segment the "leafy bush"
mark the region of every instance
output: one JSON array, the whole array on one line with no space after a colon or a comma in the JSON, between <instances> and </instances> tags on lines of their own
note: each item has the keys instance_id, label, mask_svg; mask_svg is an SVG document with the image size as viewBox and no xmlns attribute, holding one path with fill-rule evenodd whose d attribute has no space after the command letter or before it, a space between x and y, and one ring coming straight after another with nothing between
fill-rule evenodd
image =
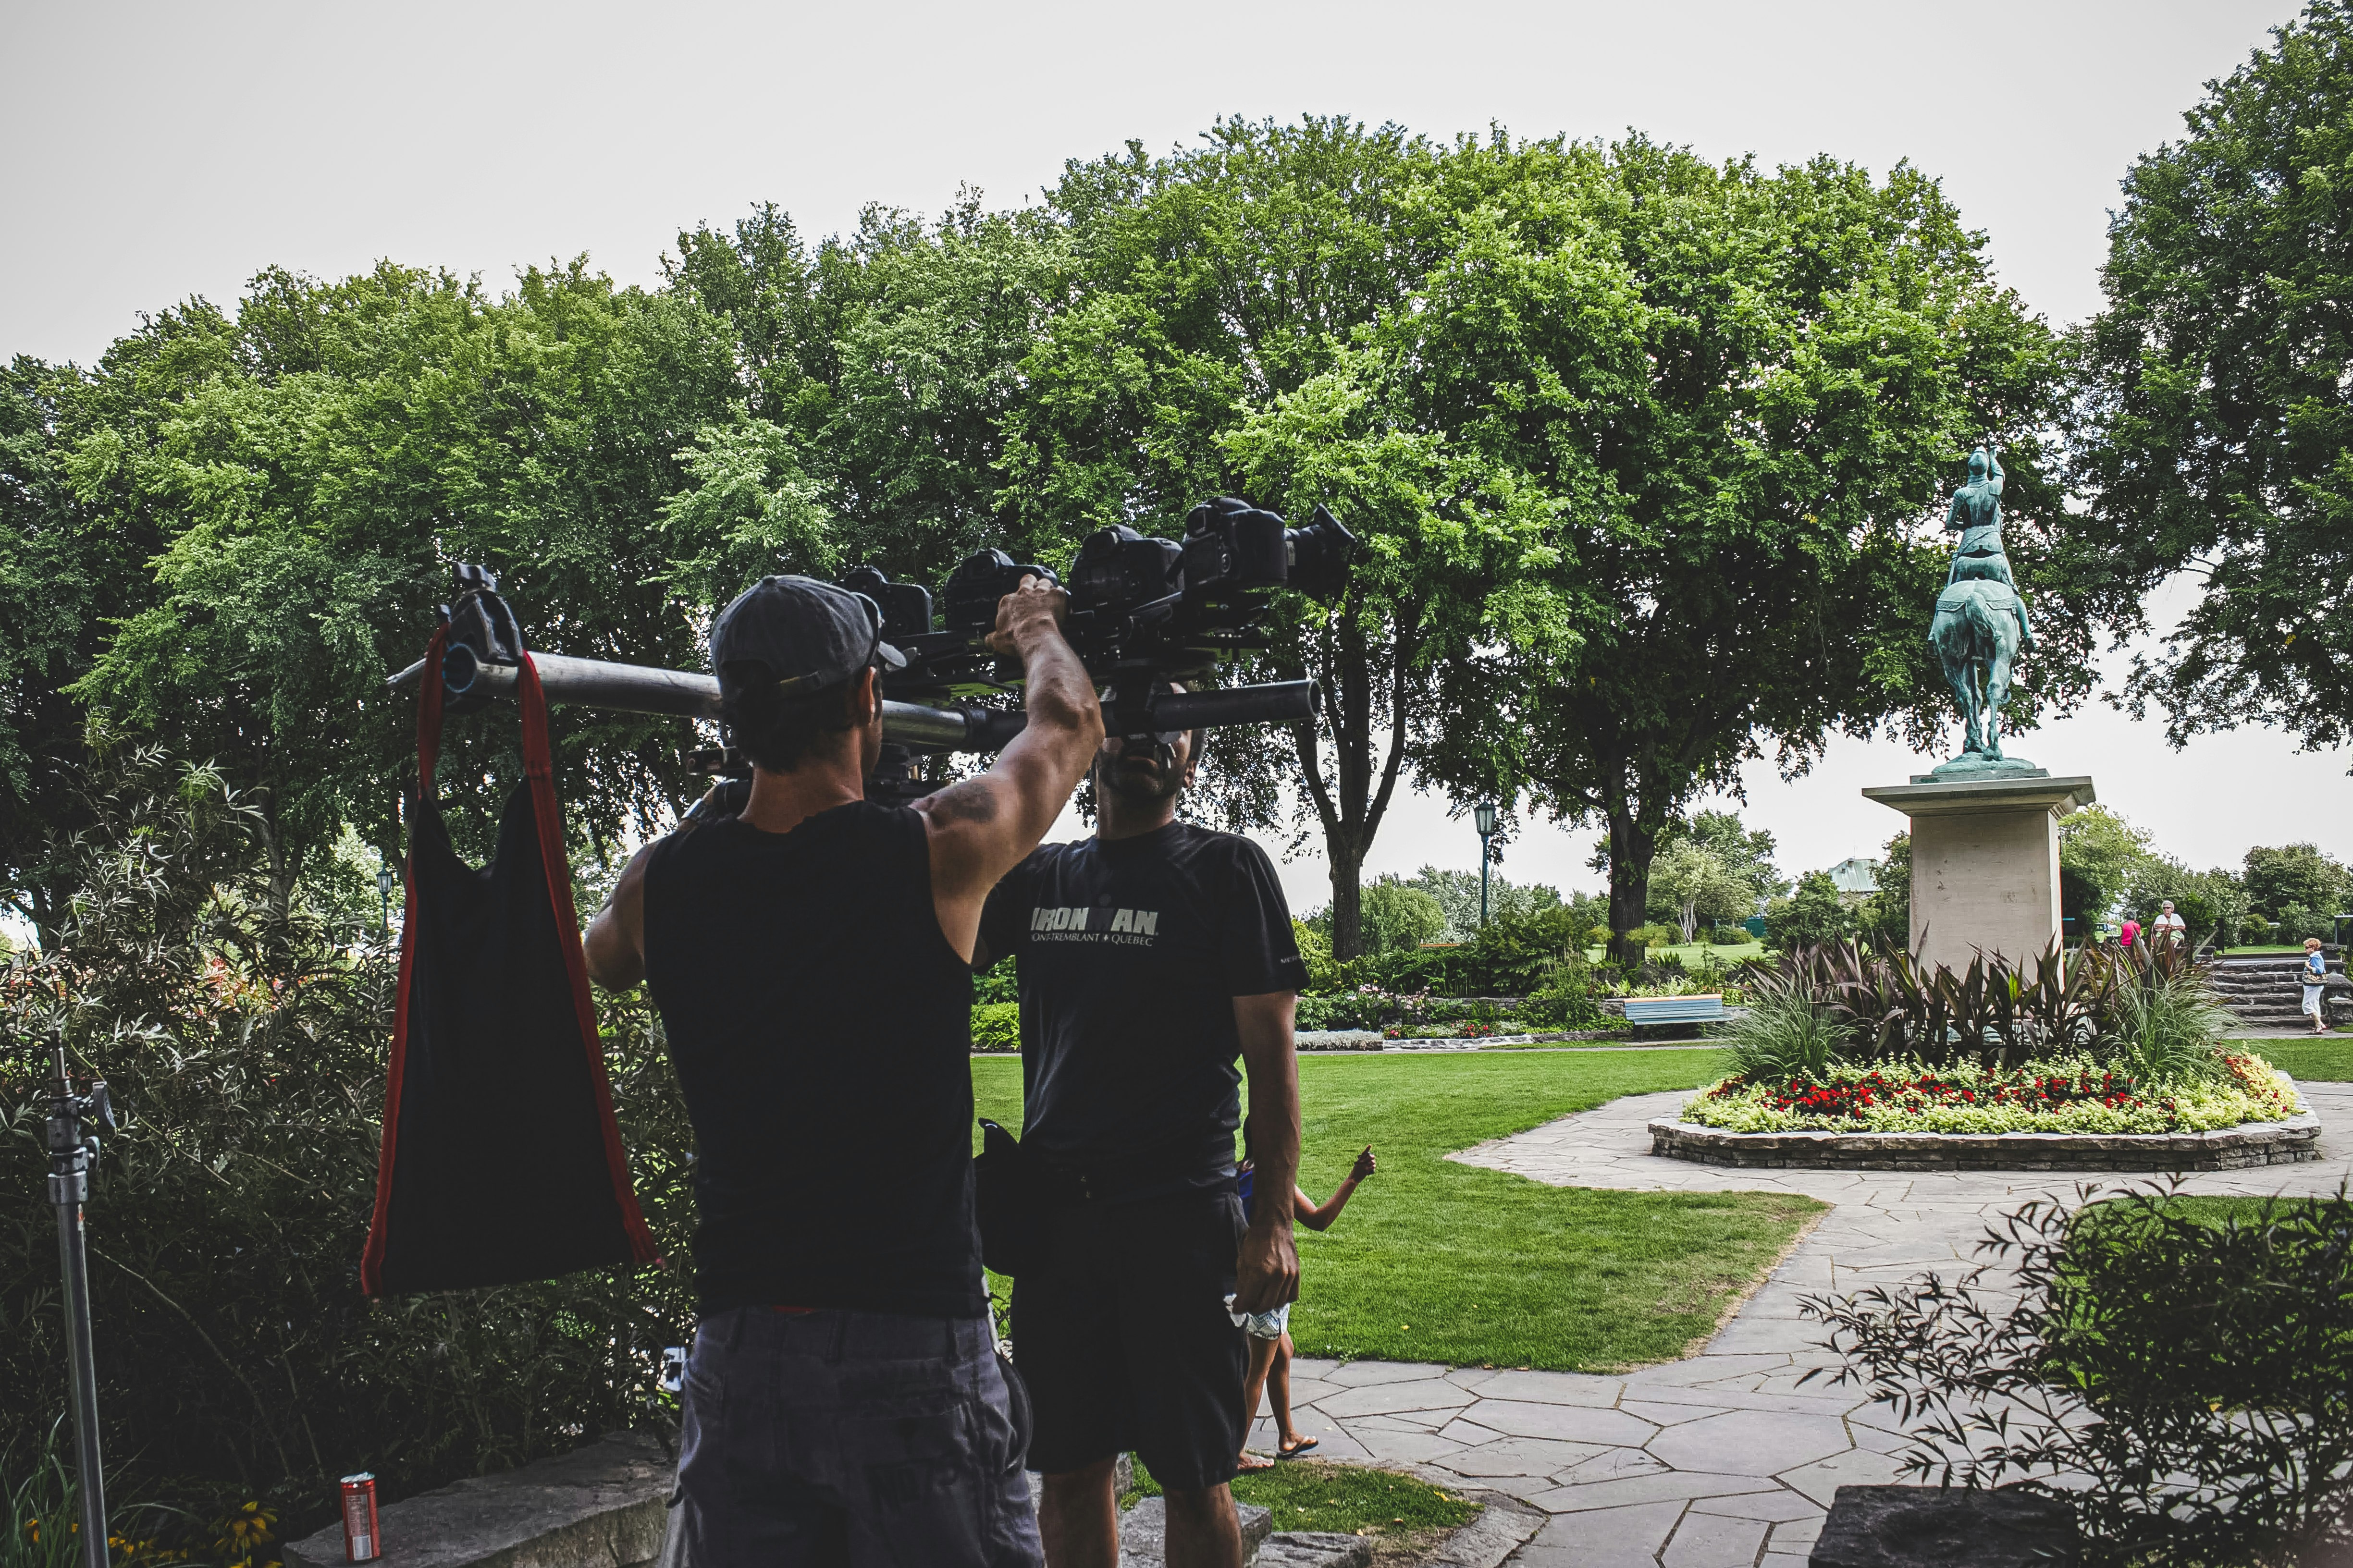
<instances>
[{"instance_id":1,"label":"leafy bush","mask_svg":"<svg viewBox=\"0 0 2353 1568\"><path fill-rule=\"evenodd\" d=\"M1326 992L1341 988L1342 981L1335 962L1328 930L1294 919L1292 922L1293 931L1308 979L1308 989L1312 992Z\"/></svg>"},{"instance_id":2,"label":"leafy bush","mask_svg":"<svg viewBox=\"0 0 2353 1568\"><path fill-rule=\"evenodd\" d=\"M1813 871L1801 877L1790 897L1773 900L1767 909L1767 942L1785 952L1852 938L1858 929L1857 913L1845 903L1827 871Z\"/></svg>"},{"instance_id":3,"label":"leafy bush","mask_svg":"<svg viewBox=\"0 0 2353 1568\"><path fill-rule=\"evenodd\" d=\"M2353 1543L2353 1200L2260 1199L2221 1215L2155 1185L2072 1215L2056 1201L2031 1201L1979 1246L1997 1261L2015 1259L2017 1277L1985 1282L1982 1269L1952 1286L1935 1277L1804 1304L1848 1362L1832 1381L1860 1383L1896 1413L1916 1446L1901 1457L1906 1473L1944 1485L1991 1487L2010 1477L2073 1505L2085 1537L2087 1563L2262 1564L2334 1562Z\"/></svg>"},{"instance_id":4,"label":"leafy bush","mask_svg":"<svg viewBox=\"0 0 2353 1568\"><path fill-rule=\"evenodd\" d=\"M1535 1028L1556 1030L1585 1028L1599 1025L1606 1016L1594 998L1595 983L1592 968L1581 952L1574 952L1553 966L1526 998L1522 1008L1523 1018Z\"/></svg>"},{"instance_id":5,"label":"leafy bush","mask_svg":"<svg viewBox=\"0 0 2353 1568\"><path fill-rule=\"evenodd\" d=\"M1674 927L1659 923L1652 923L1639 927L1628 934L1642 941L1646 948L1660 948L1676 945L1682 942L1681 932Z\"/></svg>"},{"instance_id":6,"label":"leafy bush","mask_svg":"<svg viewBox=\"0 0 2353 1568\"><path fill-rule=\"evenodd\" d=\"M337 1476L372 1468L390 1499L554 1452L646 1419L662 1346L684 1343L690 1328L688 1128L651 1018L641 1003L604 999L607 1068L639 1195L669 1268L597 1270L541 1284L369 1301L359 1293L356 1270L373 1200L394 963L382 946L339 949L299 912L274 919L257 816L212 773L142 754L90 799L91 834L56 849L80 889L47 955L21 955L0 974L8 1054L0 1057L0 1190L29 1195L43 1188L42 1096L49 1043L62 1040L79 1068L106 1077L126 1121L108 1148L88 1210L104 1446L125 1464L132 1489L216 1515L223 1498L278 1502L294 1536L330 1521ZM0 1237L0 1452L35 1449L65 1404L54 1220L46 1204L9 1205ZM484 1106L484 1135L530 1107Z\"/></svg>"},{"instance_id":7,"label":"leafy bush","mask_svg":"<svg viewBox=\"0 0 2353 1568\"><path fill-rule=\"evenodd\" d=\"M2148 1085L2080 1055L1992 1069L1964 1062L1932 1070L1915 1063L1836 1064L1813 1072L1729 1078L1687 1102L1683 1117L1694 1123L1743 1132L1808 1131L1963 1133L2046 1132L2143 1134L2217 1130L2297 1115L2300 1104L2285 1081L2258 1057L2230 1056L2218 1078Z\"/></svg>"},{"instance_id":8,"label":"leafy bush","mask_svg":"<svg viewBox=\"0 0 2353 1568\"><path fill-rule=\"evenodd\" d=\"M973 1006L971 1023L972 1048L976 1052L1017 1052L1020 1049L1019 1006L1017 1001L977 1003Z\"/></svg>"},{"instance_id":9,"label":"leafy bush","mask_svg":"<svg viewBox=\"0 0 2353 1568\"><path fill-rule=\"evenodd\" d=\"M2290 945L2297 945L2310 939L2317 939L2326 943L2334 942L2334 921L2327 913L2296 904L2290 904L2280 910L2275 940Z\"/></svg>"},{"instance_id":10,"label":"leafy bush","mask_svg":"<svg viewBox=\"0 0 2353 1568\"><path fill-rule=\"evenodd\" d=\"M1361 888L1361 928L1366 950L1375 952L1413 951L1423 943L1438 940L1447 931L1447 917L1438 900L1423 889L1405 883L1392 874Z\"/></svg>"},{"instance_id":11,"label":"leafy bush","mask_svg":"<svg viewBox=\"0 0 2353 1568\"><path fill-rule=\"evenodd\" d=\"M1795 974L1784 974L1752 987L1746 1009L1734 1019L1721 1036L1739 1078L1753 1084L1826 1077L1854 1034L1853 1025L1838 1020L1818 1006Z\"/></svg>"},{"instance_id":12,"label":"leafy bush","mask_svg":"<svg viewBox=\"0 0 2353 1568\"><path fill-rule=\"evenodd\" d=\"M1018 984L1015 960L1008 954L974 975L974 1000L976 1004L1001 1003L1018 1000Z\"/></svg>"}]
</instances>

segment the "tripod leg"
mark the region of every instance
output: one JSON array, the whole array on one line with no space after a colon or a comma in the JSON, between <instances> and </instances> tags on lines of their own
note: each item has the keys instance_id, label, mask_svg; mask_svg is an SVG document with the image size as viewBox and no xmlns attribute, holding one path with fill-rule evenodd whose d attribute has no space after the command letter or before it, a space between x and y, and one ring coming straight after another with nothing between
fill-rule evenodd
<instances>
[{"instance_id":1,"label":"tripod leg","mask_svg":"<svg viewBox=\"0 0 2353 1568\"><path fill-rule=\"evenodd\" d=\"M76 1432L82 1558L87 1568L108 1568L109 1550L100 1450L89 1279L81 1205L78 1202L58 1204L59 1246L66 1291L65 1308L69 1338L71 1405Z\"/></svg>"}]
</instances>

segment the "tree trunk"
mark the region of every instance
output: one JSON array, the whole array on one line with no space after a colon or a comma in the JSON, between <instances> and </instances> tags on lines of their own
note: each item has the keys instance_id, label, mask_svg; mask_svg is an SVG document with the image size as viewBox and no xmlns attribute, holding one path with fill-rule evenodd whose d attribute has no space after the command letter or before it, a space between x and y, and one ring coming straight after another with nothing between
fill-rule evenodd
<instances>
[{"instance_id":1,"label":"tree trunk","mask_svg":"<svg viewBox=\"0 0 2353 1568\"><path fill-rule=\"evenodd\" d=\"M1689 945L1693 942L1697 921L1697 901L1695 898L1683 901L1679 910L1679 924L1683 945Z\"/></svg>"},{"instance_id":2,"label":"tree trunk","mask_svg":"<svg viewBox=\"0 0 2353 1568\"><path fill-rule=\"evenodd\" d=\"M1317 673L1323 687L1333 752L1333 776L1327 781L1320 765L1316 721L1304 720L1293 725L1293 740L1307 792L1323 827L1332 888L1331 931L1335 961L1345 962L1363 955L1361 870L1397 783L1409 732L1408 700L1414 641L1396 628L1382 646L1375 645L1349 613L1321 639ZM1373 747L1386 710L1386 754L1377 759ZM1399 609L1398 627L1413 626L1419 612L1409 604Z\"/></svg>"},{"instance_id":3,"label":"tree trunk","mask_svg":"<svg viewBox=\"0 0 2353 1568\"><path fill-rule=\"evenodd\" d=\"M1331 933L1335 959L1358 957L1363 951L1360 856L1346 853L1335 837L1326 837L1332 893Z\"/></svg>"},{"instance_id":4,"label":"tree trunk","mask_svg":"<svg viewBox=\"0 0 2353 1568\"><path fill-rule=\"evenodd\" d=\"M1630 808L1622 797L1610 805L1606 814L1609 831L1609 960L1629 972L1641 966L1647 955L1644 942L1631 933L1646 923L1650 871L1659 836L1659 826Z\"/></svg>"}]
</instances>

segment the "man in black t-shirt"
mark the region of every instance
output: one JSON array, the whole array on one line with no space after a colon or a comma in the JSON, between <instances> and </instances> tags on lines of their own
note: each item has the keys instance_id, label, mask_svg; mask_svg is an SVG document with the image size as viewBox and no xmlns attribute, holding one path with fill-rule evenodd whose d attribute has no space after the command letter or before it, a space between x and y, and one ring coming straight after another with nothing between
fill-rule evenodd
<instances>
[{"instance_id":1,"label":"man in black t-shirt","mask_svg":"<svg viewBox=\"0 0 2353 1568\"><path fill-rule=\"evenodd\" d=\"M1298 1279L1290 1214L1300 1137L1293 1006L1304 977L1283 897L1265 853L1247 839L1175 821L1177 795L1192 780L1193 733L1107 739L1093 767L1099 832L1090 840L1039 848L997 886L986 907L975 962L1013 954L1018 969L1025 1095L1024 1142L1058 1204L1047 1262L1017 1279L1012 1305L1015 1359L1036 1408L1031 1465L1045 1473L1039 1519L1050 1568L1113 1568L1119 1549L1112 1468L1120 1451L1136 1450L1166 1492L1170 1568L1240 1568L1241 1545L1229 1482L1244 1435L1246 1348L1233 1311L1267 1311L1293 1300ZM1246 1227L1234 1192L1234 1137L1240 1119L1238 1057L1248 1066L1260 1191L1270 1194Z\"/></svg>"}]
</instances>

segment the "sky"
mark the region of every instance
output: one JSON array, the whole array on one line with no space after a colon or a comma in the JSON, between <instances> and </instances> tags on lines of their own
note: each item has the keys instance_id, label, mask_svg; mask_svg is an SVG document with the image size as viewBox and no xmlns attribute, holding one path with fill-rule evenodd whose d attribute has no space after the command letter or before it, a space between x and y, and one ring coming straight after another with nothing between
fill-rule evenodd
<instances>
[{"instance_id":1,"label":"sky","mask_svg":"<svg viewBox=\"0 0 2353 1568\"><path fill-rule=\"evenodd\" d=\"M1298 4L1207 0L1177 8L1066 4L604 5L63 4L0 0L0 353L90 363L140 317L196 294L227 304L263 266L341 277L385 258L508 285L518 267L582 255L621 282L654 283L679 231L777 202L812 236L847 229L867 202L935 213L970 185L995 206L1034 201L1068 159L1186 142L1216 118L1341 114L1442 137L1501 125L1515 134L1612 138L1630 127L1715 157L1790 163L1824 153L1882 172L1905 159L1941 180L2010 285L2055 324L2095 311L2107 215L2133 157L2179 133L2181 113L2295 11L2281 0L1791 3ZM2054 772L2090 773L2098 794L2194 866L2235 863L2250 843L2307 837L2353 859L2346 754L2300 755L2277 733L2242 731L2169 752L2158 729L2096 708L2019 746ZM1926 766L1892 742L1844 742L1797 784L1752 769L1745 814L1778 836L1788 871L1873 851L1901 823L1855 793ZM1476 837L1437 799L1407 796L1381 834L1369 869L1476 864ZM1588 888L1591 831L1534 826L1510 848L1506 875ZM1319 859L1284 867L1293 900L1311 906L1328 896Z\"/></svg>"}]
</instances>

